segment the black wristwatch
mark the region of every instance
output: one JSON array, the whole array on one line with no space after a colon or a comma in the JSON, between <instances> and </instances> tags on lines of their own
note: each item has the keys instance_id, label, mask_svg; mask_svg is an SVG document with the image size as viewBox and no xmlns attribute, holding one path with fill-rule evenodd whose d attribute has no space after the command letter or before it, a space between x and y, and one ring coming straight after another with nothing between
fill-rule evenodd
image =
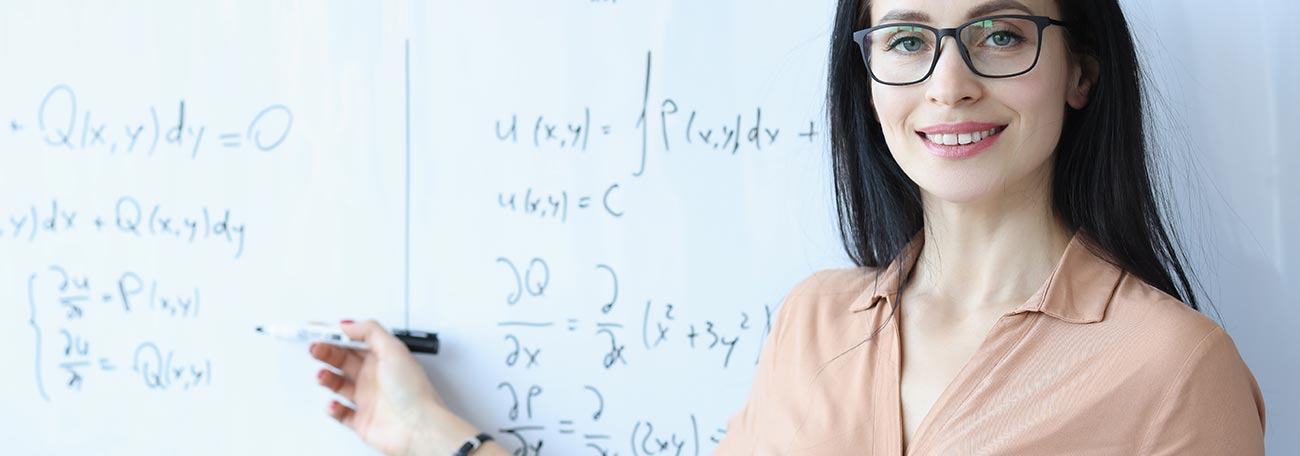
<instances>
[{"instance_id":1,"label":"black wristwatch","mask_svg":"<svg viewBox=\"0 0 1300 456\"><path fill-rule=\"evenodd\" d=\"M470 438L451 456L467 456L479 448L483 444L493 439L488 433L481 433L476 436Z\"/></svg>"}]
</instances>

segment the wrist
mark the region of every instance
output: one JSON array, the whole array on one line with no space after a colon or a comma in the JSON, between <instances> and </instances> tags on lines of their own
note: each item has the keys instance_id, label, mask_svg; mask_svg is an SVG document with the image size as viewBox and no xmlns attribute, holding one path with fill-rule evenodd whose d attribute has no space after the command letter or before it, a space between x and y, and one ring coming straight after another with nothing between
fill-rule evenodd
<instances>
[{"instance_id":1,"label":"wrist","mask_svg":"<svg viewBox=\"0 0 1300 456\"><path fill-rule=\"evenodd\" d=\"M445 409L439 408L430 412L427 418L419 421L417 429L413 430L406 456L448 456L454 454L468 439L482 432L466 421ZM483 453L476 451L475 456Z\"/></svg>"}]
</instances>

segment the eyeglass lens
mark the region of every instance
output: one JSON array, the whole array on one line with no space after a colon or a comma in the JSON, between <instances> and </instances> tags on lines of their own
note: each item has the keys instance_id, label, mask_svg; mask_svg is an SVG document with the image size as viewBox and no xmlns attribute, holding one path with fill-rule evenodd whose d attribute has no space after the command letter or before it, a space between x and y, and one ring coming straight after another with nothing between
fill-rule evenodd
<instances>
[{"instance_id":1,"label":"eyeglass lens","mask_svg":"<svg viewBox=\"0 0 1300 456\"><path fill-rule=\"evenodd\" d=\"M1007 76L1025 72L1033 66L1037 56L1041 39L1039 26L1031 20L1016 18L999 18L974 22L961 29L959 35L968 52L970 65L977 74L992 77ZM867 61L874 76L885 83L907 83L921 81L931 71L939 45L936 33L926 28L907 25L880 28L866 35L863 46L867 49Z\"/></svg>"}]
</instances>

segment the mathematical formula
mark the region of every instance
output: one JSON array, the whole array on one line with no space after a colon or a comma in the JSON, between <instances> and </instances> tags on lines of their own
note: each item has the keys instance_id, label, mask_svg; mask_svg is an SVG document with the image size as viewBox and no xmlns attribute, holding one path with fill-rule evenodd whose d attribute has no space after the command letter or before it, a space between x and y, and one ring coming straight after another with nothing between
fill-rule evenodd
<instances>
[{"instance_id":1,"label":"mathematical formula","mask_svg":"<svg viewBox=\"0 0 1300 456\"><path fill-rule=\"evenodd\" d=\"M165 154L197 159L203 151L242 151L271 152L283 144L292 130L293 114L287 106L277 104L264 107L239 124L214 127L196 119L191 105L188 113L186 102L182 99L166 109L153 105L138 110L139 115L129 119L101 119L92 108L78 105L77 93L69 85L59 84L50 89L30 116L12 116L5 127L0 127L0 139L28 140L50 152L62 151L127 156L152 157Z\"/></svg>"},{"instance_id":2,"label":"mathematical formula","mask_svg":"<svg viewBox=\"0 0 1300 456\"><path fill-rule=\"evenodd\" d=\"M121 347L122 336L134 340L133 331L107 333L97 329L94 322L107 316L124 317L149 315L182 320L198 319L203 305L198 286L167 284L129 270L107 277L95 277L58 265L51 265L44 270L32 272L26 280L29 322L34 338L35 378L41 398L51 401L51 389L60 387L69 392L81 392L85 383L102 376L125 375L136 378L146 390L187 390L211 385L213 369L209 359L176 352L153 340L127 341L135 346L127 352L112 347Z\"/></svg>"}]
</instances>

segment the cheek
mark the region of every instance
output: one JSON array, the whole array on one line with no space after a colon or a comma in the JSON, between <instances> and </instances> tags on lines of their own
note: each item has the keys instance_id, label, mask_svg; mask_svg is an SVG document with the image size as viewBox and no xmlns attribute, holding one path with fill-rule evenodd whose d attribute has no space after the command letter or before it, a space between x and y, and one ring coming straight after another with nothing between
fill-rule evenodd
<instances>
[{"instance_id":1,"label":"cheek","mask_svg":"<svg viewBox=\"0 0 1300 456\"><path fill-rule=\"evenodd\" d=\"M892 87L883 87L873 81L873 101L878 121L880 122L887 141L893 150L896 146L896 142L903 138L898 135L905 133L905 126L908 116L915 110L916 104L915 99L921 95L910 95L911 90Z\"/></svg>"},{"instance_id":2,"label":"cheek","mask_svg":"<svg viewBox=\"0 0 1300 456\"><path fill-rule=\"evenodd\" d=\"M1002 104L1015 113L1018 124L1016 135L1019 143L1017 149L1024 155L1028 155L1031 162L1038 162L1053 152L1058 144L1063 124L1066 106L1065 86L1062 82L1067 76L1064 71L1052 65L1048 65L1026 75L1026 79L1016 80L1017 84L1009 84L996 90L996 95ZM1038 163L1020 163L1025 166L1034 166Z\"/></svg>"}]
</instances>

